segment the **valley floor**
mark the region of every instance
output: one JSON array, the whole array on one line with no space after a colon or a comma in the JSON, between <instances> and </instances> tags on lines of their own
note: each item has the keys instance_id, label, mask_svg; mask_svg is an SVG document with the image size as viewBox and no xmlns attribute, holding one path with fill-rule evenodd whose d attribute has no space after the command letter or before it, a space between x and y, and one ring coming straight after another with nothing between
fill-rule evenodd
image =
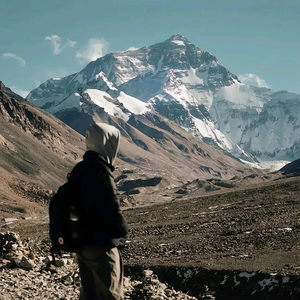
<instances>
[{"instance_id":1,"label":"valley floor","mask_svg":"<svg viewBox=\"0 0 300 300\"><path fill-rule=\"evenodd\" d=\"M262 184L254 188L247 188L208 196L194 195L191 199L187 194L183 198L162 204L142 207L130 208L123 211L128 222L130 230L126 248L122 250L124 262L127 267L157 268L195 268L217 272L256 272L284 276L300 276L300 179L296 178L276 180L268 184ZM48 238L48 220L21 220L8 225L2 224L2 231L17 231L22 238L30 238L38 248L47 253L49 245Z\"/></svg>"},{"instance_id":2,"label":"valley floor","mask_svg":"<svg viewBox=\"0 0 300 300\"><path fill-rule=\"evenodd\" d=\"M300 181L297 177L292 179L278 180L273 183L252 189L251 188L209 196L178 199L164 204L126 209L124 213L129 225L130 230L127 246L123 251L125 262L130 264L195 266L207 268L222 269L256 270L294 274L300 274ZM29 237L47 241L48 237L48 221L46 217L44 220L20 220L7 226L2 220L2 230L13 230L19 232L23 238Z\"/></svg>"}]
</instances>

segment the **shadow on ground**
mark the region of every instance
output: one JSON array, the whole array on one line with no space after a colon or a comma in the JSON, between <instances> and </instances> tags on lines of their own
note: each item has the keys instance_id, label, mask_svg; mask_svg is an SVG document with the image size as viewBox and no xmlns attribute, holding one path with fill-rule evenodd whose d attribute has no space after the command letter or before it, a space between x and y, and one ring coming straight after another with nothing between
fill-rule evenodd
<instances>
[{"instance_id":1,"label":"shadow on ground","mask_svg":"<svg viewBox=\"0 0 300 300\"><path fill-rule=\"evenodd\" d=\"M155 266L151 266L151 270L156 274L161 282L166 282L177 290L180 290L200 299L207 295L213 295L216 300L231 299L300 299L300 291L299 276L287 276L257 272L251 272L220 270L220 271L197 268ZM131 277L132 279L143 271L146 267L136 266L125 266L125 276Z\"/></svg>"}]
</instances>

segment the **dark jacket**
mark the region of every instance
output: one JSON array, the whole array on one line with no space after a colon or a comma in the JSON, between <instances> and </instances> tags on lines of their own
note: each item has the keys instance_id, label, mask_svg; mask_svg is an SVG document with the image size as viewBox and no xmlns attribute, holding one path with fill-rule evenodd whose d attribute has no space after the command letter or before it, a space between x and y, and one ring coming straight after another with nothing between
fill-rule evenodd
<instances>
[{"instance_id":1,"label":"dark jacket","mask_svg":"<svg viewBox=\"0 0 300 300\"><path fill-rule=\"evenodd\" d=\"M116 195L116 189L112 172L114 168L109 164L97 153L93 151L87 151L83 157L83 161L79 162L74 168L71 173L71 177L80 178L80 191L81 193L84 213L88 218L88 225L91 229L92 237L90 244L87 246L103 246L111 247L118 246L119 241L125 238L128 232L127 225L121 213L119 202Z\"/></svg>"}]
</instances>

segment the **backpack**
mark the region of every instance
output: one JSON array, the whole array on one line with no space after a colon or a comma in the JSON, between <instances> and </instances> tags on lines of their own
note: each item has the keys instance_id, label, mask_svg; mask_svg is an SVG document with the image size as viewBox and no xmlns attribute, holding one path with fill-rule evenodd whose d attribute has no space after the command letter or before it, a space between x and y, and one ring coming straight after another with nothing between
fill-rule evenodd
<instances>
[{"instance_id":1,"label":"backpack","mask_svg":"<svg viewBox=\"0 0 300 300\"><path fill-rule=\"evenodd\" d=\"M84 213L82 205L82 200L80 184L80 176L75 177L68 174L68 179L66 183L59 187L56 193L51 199L49 207L49 233L52 246L51 251L54 263L55 261L54 254L61 254L61 251L68 252L77 252L83 246L87 244L91 238L91 234L88 225L88 218Z\"/></svg>"}]
</instances>

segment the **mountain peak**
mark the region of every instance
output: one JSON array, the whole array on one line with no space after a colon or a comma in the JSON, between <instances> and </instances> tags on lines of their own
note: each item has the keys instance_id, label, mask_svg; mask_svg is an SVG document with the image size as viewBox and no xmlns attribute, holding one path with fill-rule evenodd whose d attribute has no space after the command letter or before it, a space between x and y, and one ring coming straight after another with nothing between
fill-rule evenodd
<instances>
[{"instance_id":1,"label":"mountain peak","mask_svg":"<svg viewBox=\"0 0 300 300\"><path fill-rule=\"evenodd\" d=\"M169 40L175 40L188 41L185 37L179 34L175 34L174 36L173 34Z\"/></svg>"},{"instance_id":2,"label":"mountain peak","mask_svg":"<svg viewBox=\"0 0 300 300\"><path fill-rule=\"evenodd\" d=\"M166 42L179 44L185 45L186 44L190 44L190 41L186 38L183 36L179 34L174 34L176 35L172 35L168 40L167 38Z\"/></svg>"}]
</instances>

